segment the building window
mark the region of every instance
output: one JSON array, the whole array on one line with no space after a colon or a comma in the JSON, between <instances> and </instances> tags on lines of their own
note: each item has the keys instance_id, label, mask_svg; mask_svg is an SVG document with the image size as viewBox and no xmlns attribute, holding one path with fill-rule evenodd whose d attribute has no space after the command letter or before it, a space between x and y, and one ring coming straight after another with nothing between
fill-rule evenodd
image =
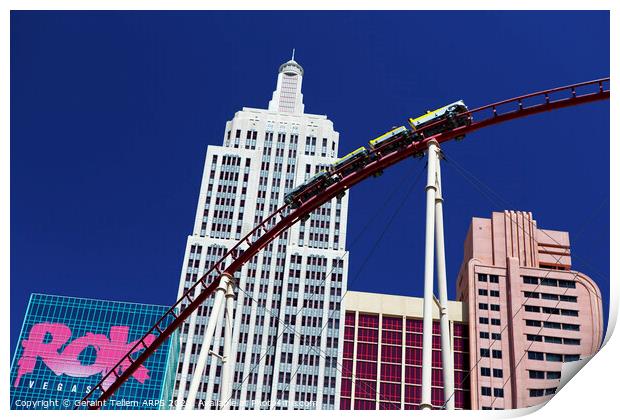
<instances>
[{"instance_id":1,"label":"building window","mask_svg":"<svg viewBox=\"0 0 620 420\"><path fill-rule=\"evenodd\" d=\"M490 307L491 310L494 311L500 311L500 306L497 304L491 304Z\"/></svg>"},{"instance_id":2,"label":"building window","mask_svg":"<svg viewBox=\"0 0 620 420\"><path fill-rule=\"evenodd\" d=\"M479 303L479 305L478 305L480 310L488 310L488 304L486 303Z\"/></svg>"},{"instance_id":3,"label":"building window","mask_svg":"<svg viewBox=\"0 0 620 420\"><path fill-rule=\"evenodd\" d=\"M532 320L526 319L526 326L540 327L541 325L541 321L536 320Z\"/></svg>"},{"instance_id":4,"label":"building window","mask_svg":"<svg viewBox=\"0 0 620 420\"><path fill-rule=\"evenodd\" d=\"M490 377L491 375L491 369L487 367L481 367L480 371L481 375L482 376L486 376Z\"/></svg>"},{"instance_id":5,"label":"building window","mask_svg":"<svg viewBox=\"0 0 620 420\"><path fill-rule=\"evenodd\" d=\"M551 279L544 278L540 279L540 285L548 286L552 286L557 287L558 285L558 281L554 279Z\"/></svg>"},{"instance_id":6,"label":"building window","mask_svg":"<svg viewBox=\"0 0 620 420\"><path fill-rule=\"evenodd\" d=\"M547 379L560 379L561 375L561 372L559 371L548 371L547 374Z\"/></svg>"},{"instance_id":7,"label":"building window","mask_svg":"<svg viewBox=\"0 0 620 420\"><path fill-rule=\"evenodd\" d=\"M481 394L484 396L491 396L491 388L489 387L483 387L485 386L481 387Z\"/></svg>"},{"instance_id":8,"label":"building window","mask_svg":"<svg viewBox=\"0 0 620 420\"><path fill-rule=\"evenodd\" d=\"M528 351L528 359L533 360L544 360L544 353L535 351Z\"/></svg>"},{"instance_id":9,"label":"building window","mask_svg":"<svg viewBox=\"0 0 620 420\"><path fill-rule=\"evenodd\" d=\"M572 289L576 288L576 284L575 281L565 280L560 280L559 283L559 287L568 288L572 288Z\"/></svg>"},{"instance_id":10,"label":"building window","mask_svg":"<svg viewBox=\"0 0 620 420\"><path fill-rule=\"evenodd\" d=\"M500 297L500 292L497 290L491 290L490 292L490 296L493 297Z\"/></svg>"},{"instance_id":11,"label":"building window","mask_svg":"<svg viewBox=\"0 0 620 420\"><path fill-rule=\"evenodd\" d=\"M480 324L489 324L489 319L486 317L479 317L479 320Z\"/></svg>"},{"instance_id":12,"label":"building window","mask_svg":"<svg viewBox=\"0 0 620 420\"><path fill-rule=\"evenodd\" d=\"M529 396L532 397L540 397L544 395L544 390L542 389L530 389L529 392Z\"/></svg>"},{"instance_id":13,"label":"building window","mask_svg":"<svg viewBox=\"0 0 620 420\"><path fill-rule=\"evenodd\" d=\"M562 362L563 359L561 354L550 353L546 353L546 361L557 362Z\"/></svg>"},{"instance_id":14,"label":"building window","mask_svg":"<svg viewBox=\"0 0 620 420\"><path fill-rule=\"evenodd\" d=\"M557 329L561 329L562 327L562 325L560 323L556 322L545 321L542 325L546 328Z\"/></svg>"},{"instance_id":15,"label":"building window","mask_svg":"<svg viewBox=\"0 0 620 420\"><path fill-rule=\"evenodd\" d=\"M545 372L543 371L533 370L529 370L529 378L532 379L545 379Z\"/></svg>"},{"instance_id":16,"label":"building window","mask_svg":"<svg viewBox=\"0 0 620 420\"><path fill-rule=\"evenodd\" d=\"M570 316L577 317L578 315L578 311L576 310L565 309L561 309L561 315L566 316Z\"/></svg>"},{"instance_id":17,"label":"building window","mask_svg":"<svg viewBox=\"0 0 620 420\"><path fill-rule=\"evenodd\" d=\"M526 312L533 312L537 313L540 312L540 307L537 306L525 305L524 308Z\"/></svg>"},{"instance_id":18,"label":"building window","mask_svg":"<svg viewBox=\"0 0 620 420\"><path fill-rule=\"evenodd\" d=\"M499 283L499 276L497 275L489 275L489 282L492 283Z\"/></svg>"},{"instance_id":19,"label":"building window","mask_svg":"<svg viewBox=\"0 0 620 420\"><path fill-rule=\"evenodd\" d=\"M531 284L538 285L538 278L535 277L525 276L524 275L523 280L524 284Z\"/></svg>"},{"instance_id":20,"label":"building window","mask_svg":"<svg viewBox=\"0 0 620 420\"><path fill-rule=\"evenodd\" d=\"M504 392L503 388L495 388L493 389L494 395L494 397L499 398L503 398L504 396Z\"/></svg>"},{"instance_id":21,"label":"building window","mask_svg":"<svg viewBox=\"0 0 620 420\"><path fill-rule=\"evenodd\" d=\"M482 296L488 296L488 290L486 289L479 289L478 292L479 295Z\"/></svg>"},{"instance_id":22,"label":"building window","mask_svg":"<svg viewBox=\"0 0 620 420\"><path fill-rule=\"evenodd\" d=\"M489 333L487 332L482 332L481 330L480 334L480 338L483 339L488 339L489 337Z\"/></svg>"},{"instance_id":23,"label":"building window","mask_svg":"<svg viewBox=\"0 0 620 420\"><path fill-rule=\"evenodd\" d=\"M503 378L503 370L501 369L494 368L493 371L493 377L499 378Z\"/></svg>"},{"instance_id":24,"label":"building window","mask_svg":"<svg viewBox=\"0 0 620 420\"><path fill-rule=\"evenodd\" d=\"M527 334L526 337L528 341L531 341L542 342L542 337L541 335Z\"/></svg>"},{"instance_id":25,"label":"building window","mask_svg":"<svg viewBox=\"0 0 620 420\"><path fill-rule=\"evenodd\" d=\"M478 281L483 282L487 282L487 275L485 274L478 274Z\"/></svg>"},{"instance_id":26,"label":"building window","mask_svg":"<svg viewBox=\"0 0 620 420\"><path fill-rule=\"evenodd\" d=\"M501 340L501 333L492 333L491 336L492 339L495 340Z\"/></svg>"},{"instance_id":27,"label":"building window","mask_svg":"<svg viewBox=\"0 0 620 420\"><path fill-rule=\"evenodd\" d=\"M490 350L488 349L482 349L481 347L480 352L480 357L490 357Z\"/></svg>"},{"instance_id":28,"label":"building window","mask_svg":"<svg viewBox=\"0 0 620 420\"><path fill-rule=\"evenodd\" d=\"M501 323L500 319L494 318L491 319L491 324L496 326L500 326L501 324Z\"/></svg>"},{"instance_id":29,"label":"building window","mask_svg":"<svg viewBox=\"0 0 620 420\"><path fill-rule=\"evenodd\" d=\"M493 358L500 359L502 358L502 351L500 350L492 350L492 354Z\"/></svg>"}]
</instances>

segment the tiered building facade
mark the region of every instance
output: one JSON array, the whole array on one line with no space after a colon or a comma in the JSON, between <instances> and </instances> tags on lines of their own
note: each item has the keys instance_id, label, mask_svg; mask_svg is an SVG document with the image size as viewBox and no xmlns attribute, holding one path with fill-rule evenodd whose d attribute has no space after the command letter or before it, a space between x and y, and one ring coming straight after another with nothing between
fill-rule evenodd
<instances>
[{"instance_id":1,"label":"tiered building facade","mask_svg":"<svg viewBox=\"0 0 620 420\"><path fill-rule=\"evenodd\" d=\"M305 408L332 409L339 406L340 378L337 362L342 340L340 302L346 288L348 259L345 251L348 196L329 201L311 214L309 219L295 225L272 242L237 273L240 289L237 295L234 319L232 352L235 361L232 409L282 409ZM193 232L187 242L179 290L179 296L232 246L258 223L282 205L285 193L334 161L338 152L339 135L326 115L305 114L301 90L304 70L297 62L291 60L280 67L275 91L267 109L243 108L226 124L221 146L208 146ZM210 298L183 327L175 393L180 402L186 397L212 303ZM216 357L210 356L198 395L197 408L209 408L219 401L221 364ZM221 354L223 343L223 326L220 321L215 333L214 352Z\"/></svg>"},{"instance_id":2,"label":"tiered building facade","mask_svg":"<svg viewBox=\"0 0 620 420\"><path fill-rule=\"evenodd\" d=\"M506 211L493 213L491 218L473 218L464 246L464 258L457 281L457 298L469 309L470 365L476 367L471 372L472 409L505 409L527 407L542 403L554 395L560 382L562 363L574 361L597 352L601 343L603 331L601 294L595 282L584 274L571 269L569 232L539 229L531 213Z\"/></svg>"}]
</instances>

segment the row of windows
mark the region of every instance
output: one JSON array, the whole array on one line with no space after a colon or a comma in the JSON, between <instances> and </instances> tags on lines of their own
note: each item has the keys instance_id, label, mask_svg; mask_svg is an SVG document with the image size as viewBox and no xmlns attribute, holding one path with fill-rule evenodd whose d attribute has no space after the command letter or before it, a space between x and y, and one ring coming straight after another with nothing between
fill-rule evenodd
<instances>
[{"instance_id":1,"label":"row of windows","mask_svg":"<svg viewBox=\"0 0 620 420\"><path fill-rule=\"evenodd\" d=\"M544 360L554 362L568 362L575 361L579 360L579 354L566 354L546 353L535 351L528 351L528 359L533 360L537 360L541 361Z\"/></svg>"},{"instance_id":2,"label":"row of windows","mask_svg":"<svg viewBox=\"0 0 620 420\"><path fill-rule=\"evenodd\" d=\"M491 333L483 331L481 331L480 334L480 338L483 339L487 339L491 338L493 340L501 340L501 333Z\"/></svg>"},{"instance_id":3,"label":"row of windows","mask_svg":"<svg viewBox=\"0 0 620 420\"><path fill-rule=\"evenodd\" d=\"M573 331L579 331L581 327L577 324L564 323L526 319L525 322L526 326L539 327L543 326L545 328L555 329L559 329Z\"/></svg>"},{"instance_id":4,"label":"row of windows","mask_svg":"<svg viewBox=\"0 0 620 420\"><path fill-rule=\"evenodd\" d=\"M572 280L561 280L545 278L540 278L528 276L523 276L523 284L528 284L548 286L567 288L576 289L576 282Z\"/></svg>"},{"instance_id":5,"label":"row of windows","mask_svg":"<svg viewBox=\"0 0 620 420\"><path fill-rule=\"evenodd\" d=\"M358 315L358 327L374 328L379 329L379 316L375 314L360 313ZM402 328L403 317L394 317L382 316L382 329L385 330L387 329L400 331ZM406 318L406 331L409 333L423 333L423 320L418 318ZM467 337L468 329L466 324L456 322L453 324L455 337ZM355 326L355 311L347 311L346 316L346 325L351 327ZM439 321L433 321L433 335L439 335L441 330Z\"/></svg>"},{"instance_id":6,"label":"row of windows","mask_svg":"<svg viewBox=\"0 0 620 420\"><path fill-rule=\"evenodd\" d=\"M547 371L533 370L529 370L529 378L532 379L560 379L561 375L561 371Z\"/></svg>"},{"instance_id":7,"label":"row of windows","mask_svg":"<svg viewBox=\"0 0 620 420\"><path fill-rule=\"evenodd\" d=\"M491 368L485 367L481 367L480 372L481 376L485 376L490 377L492 372L492 376L498 378L503 378L503 370L494 368L491 371Z\"/></svg>"},{"instance_id":8,"label":"row of windows","mask_svg":"<svg viewBox=\"0 0 620 420\"><path fill-rule=\"evenodd\" d=\"M561 295L546 293L533 292L529 291L524 291L524 298L532 298L558 301L576 303L577 301L577 297L568 295Z\"/></svg>"},{"instance_id":9,"label":"row of windows","mask_svg":"<svg viewBox=\"0 0 620 420\"><path fill-rule=\"evenodd\" d=\"M503 388L494 388L482 386L481 389L481 394L484 396L490 396L492 395L497 398L503 398L504 396L504 392Z\"/></svg>"},{"instance_id":10,"label":"row of windows","mask_svg":"<svg viewBox=\"0 0 620 420\"><path fill-rule=\"evenodd\" d=\"M490 310L495 311L500 311L500 307L499 304L490 304L490 305L486 303L479 303L479 305L478 305L480 310L488 310L490 307Z\"/></svg>"},{"instance_id":11,"label":"row of windows","mask_svg":"<svg viewBox=\"0 0 620 420\"><path fill-rule=\"evenodd\" d=\"M527 334L526 337L528 341L543 342L556 344L575 345L580 345L580 339L568 338L563 337L545 336L533 334Z\"/></svg>"},{"instance_id":12,"label":"row of windows","mask_svg":"<svg viewBox=\"0 0 620 420\"><path fill-rule=\"evenodd\" d=\"M555 388L539 389L530 389L529 392L529 396L532 397L539 397L547 395L552 395L556 393L557 389L557 387L553 387Z\"/></svg>"},{"instance_id":13,"label":"row of windows","mask_svg":"<svg viewBox=\"0 0 620 420\"><path fill-rule=\"evenodd\" d=\"M501 324L501 323L500 319L496 318L491 318L490 320L492 325L500 326ZM485 317L479 317L479 320L480 324L489 324L489 318Z\"/></svg>"},{"instance_id":14,"label":"row of windows","mask_svg":"<svg viewBox=\"0 0 620 420\"><path fill-rule=\"evenodd\" d=\"M566 309L547 307L543 307L531 305L525 305L524 308L526 312L540 313L541 312L547 314L552 314L556 315L569 316L577 317L580 311L570 309Z\"/></svg>"},{"instance_id":15,"label":"row of windows","mask_svg":"<svg viewBox=\"0 0 620 420\"><path fill-rule=\"evenodd\" d=\"M502 358L502 352L501 350L497 350L495 349L491 351L490 349L482 348L480 350L480 357L491 357L491 354L493 358L500 359Z\"/></svg>"},{"instance_id":16,"label":"row of windows","mask_svg":"<svg viewBox=\"0 0 620 420\"><path fill-rule=\"evenodd\" d=\"M496 297L500 297L500 294L498 290L490 290L490 291L486 289L478 289L478 294L481 296L487 296Z\"/></svg>"},{"instance_id":17,"label":"row of windows","mask_svg":"<svg viewBox=\"0 0 620 420\"><path fill-rule=\"evenodd\" d=\"M491 283L499 283L499 276L497 275L478 274L478 280L481 282L487 282L487 281Z\"/></svg>"}]
</instances>

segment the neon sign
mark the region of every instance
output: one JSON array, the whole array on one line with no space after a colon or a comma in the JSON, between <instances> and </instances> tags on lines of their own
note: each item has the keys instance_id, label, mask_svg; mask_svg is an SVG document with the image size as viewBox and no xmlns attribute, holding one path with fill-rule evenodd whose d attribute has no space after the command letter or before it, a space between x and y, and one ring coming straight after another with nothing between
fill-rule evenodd
<instances>
[{"instance_id":1,"label":"neon sign","mask_svg":"<svg viewBox=\"0 0 620 420\"><path fill-rule=\"evenodd\" d=\"M87 333L83 336L70 341L72 334L71 330L67 325L60 323L37 323L31 329L27 339L22 341L23 352L18 362L18 373L13 386L18 387L23 376L33 372L39 358L57 376L64 375L83 378L99 374L106 375L116 364L139 340L128 342L129 326L110 326L109 338L103 334ZM150 377L148 368L140 366L131 376L142 384ZM93 347L95 354L92 363L84 364L80 357L86 349ZM106 388L115 381L115 376L111 374L102 385ZM151 334L144 341L146 345L150 345L156 337ZM122 372L131 362L124 360L120 368ZM135 353L141 351L140 347Z\"/></svg>"}]
</instances>

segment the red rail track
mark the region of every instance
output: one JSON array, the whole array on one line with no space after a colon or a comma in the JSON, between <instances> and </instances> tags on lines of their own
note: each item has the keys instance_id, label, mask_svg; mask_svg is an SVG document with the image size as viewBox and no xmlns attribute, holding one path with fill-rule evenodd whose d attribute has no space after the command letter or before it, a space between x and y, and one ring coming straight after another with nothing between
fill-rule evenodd
<instances>
[{"instance_id":1,"label":"red rail track","mask_svg":"<svg viewBox=\"0 0 620 420\"><path fill-rule=\"evenodd\" d=\"M265 219L230 249L197 281L176 302L142 337L130 350L98 383L79 403L76 408L98 409L153 353L156 349L178 329L182 324L217 288L221 274L225 272L232 276L250 259L280 234L289 228L301 218L313 211L323 204L365 179L411 156L419 155L427 149L429 141L433 138L440 144L482 128L531 115L553 110L606 99L610 97L610 78L605 78L537 92L494 103L459 114L473 116L473 124L461 127L435 135L384 155L378 150L378 159L341 179L310 199L294 210L285 205L279 208ZM103 385L110 375L115 375L115 380L106 390ZM158 333L157 337L149 344L145 341L148 335ZM219 275L208 285L206 279L214 272ZM228 267L222 268L229 256L233 259ZM141 354L134 359L131 355L142 350ZM97 392L101 393L95 401L91 401ZM425 130L441 122L439 122L423 128Z\"/></svg>"}]
</instances>

